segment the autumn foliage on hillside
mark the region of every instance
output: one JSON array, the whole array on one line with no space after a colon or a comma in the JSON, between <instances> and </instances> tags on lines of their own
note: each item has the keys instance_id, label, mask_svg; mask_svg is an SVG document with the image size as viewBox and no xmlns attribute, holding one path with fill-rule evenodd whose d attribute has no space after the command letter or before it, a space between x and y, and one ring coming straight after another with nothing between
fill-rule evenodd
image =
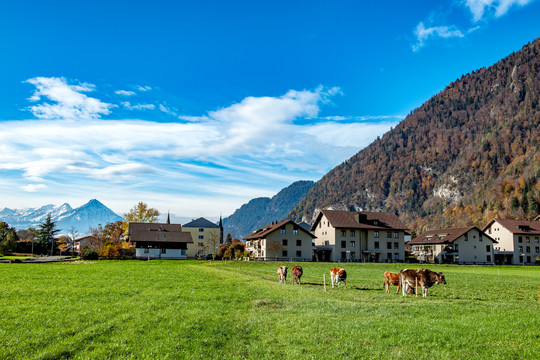
<instances>
[{"instance_id":1,"label":"autumn foliage on hillside","mask_svg":"<svg viewBox=\"0 0 540 360\"><path fill-rule=\"evenodd\" d=\"M408 116L395 128L323 177L291 213L290 217L296 220L311 220L316 209L331 207L340 209L395 212L414 230L471 225L483 226L492 218L533 218L538 215L540 204L540 43L538 39L490 67L481 69L461 77Z\"/></svg>"}]
</instances>

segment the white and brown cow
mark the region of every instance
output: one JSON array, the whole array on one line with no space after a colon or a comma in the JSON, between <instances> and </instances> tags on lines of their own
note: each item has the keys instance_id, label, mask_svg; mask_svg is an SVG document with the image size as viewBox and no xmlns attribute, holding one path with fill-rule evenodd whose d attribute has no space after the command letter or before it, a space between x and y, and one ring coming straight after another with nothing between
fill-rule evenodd
<instances>
[{"instance_id":1,"label":"white and brown cow","mask_svg":"<svg viewBox=\"0 0 540 360\"><path fill-rule=\"evenodd\" d=\"M277 273L279 277L279 282L282 283L286 283L287 273L287 267L285 266L279 266L277 270Z\"/></svg>"},{"instance_id":2,"label":"white and brown cow","mask_svg":"<svg viewBox=\"0 0 540 360\"><path fill-rule=\"evenodd\" d=\"M401 288L401 282L400 273L388 272L384 272L384 284L386 293L389 293L389 289L390 285L397 286L396 294L398 293ZM410 293L408 294L414 294L414 288L410 287L408 292Z\"/></svg>"},{"instance_id":3,"label":"white and brown cow","mask_svg":"<svg viewBox=\"0 0 540 360\"><path fill-rule=\"evenodd\" d=\"M293 285L296 284L300 284L300 279L303 274L303 270L301 266L296 265L292 268L291 273L293 277Z\"/></svg>"},{"instance_id":4,"label":"white and brown cow","mask_svg":"<svg viewBox=\"0 0 540 360\"><path fill-rule=\"evenodd\" d=\"M345 270L346 269L334 267L330 270L332 288L334 288L334 284L338 284L337 285L339 289L340 282L343 282L346 289L346 282L347 274Z\"/></svg>"},{"instance_id":5,"label":"white and brown cow","mask_svg":"<svg viewBox=\"0 0 540 360\"><path fill-rule=\"evenodd\" d=\"M422 293L423 297L427 297L427 291L432 285L440 283L444 285L446 284L446 280L442 272L437 273L432 271L428 269L403 269L400 273L402 292L403 296L407 296L408 288L411 287L415 287L418 283L422 288Z\"/></svg>"}]
</instances>

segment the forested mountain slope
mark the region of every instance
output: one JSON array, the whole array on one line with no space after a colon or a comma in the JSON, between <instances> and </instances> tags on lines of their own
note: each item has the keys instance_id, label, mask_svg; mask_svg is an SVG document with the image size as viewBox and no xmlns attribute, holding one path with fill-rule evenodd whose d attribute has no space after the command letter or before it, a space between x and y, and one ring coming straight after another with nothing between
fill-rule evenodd
<instances>
[{"instance_id":1,"label":"forested mountain slope","mask_svg":"<svg viewBox=\"0 0 540 360\"><path fill-rule=\"evenodd\" d=\"M287 215L309 191L314 185L314 181L297 181L282 190L272 198L264 197L254 199L243 205L230 216L223 219L224 233L230 233L233 238L241 238L246 236L255 230L274 221L280 221L286 218Z\"/></svg>"},{"instance_id":2,"label":"forested mountain slope","mask_svg":"<svg viewBox=\"0 0 540 360\"><path fill-rule=\"evenodd\" d=\"M311 221L316 209L331 207L341 209L394 212L413 229L421 230L446 226L482 225L494 217L531 218L538 214L540 193L540 73L540 38L492 66L480 69L455 81L408 116L396 127L324 176L289 215L291 219Z\"/></svg>"}]
</instances>

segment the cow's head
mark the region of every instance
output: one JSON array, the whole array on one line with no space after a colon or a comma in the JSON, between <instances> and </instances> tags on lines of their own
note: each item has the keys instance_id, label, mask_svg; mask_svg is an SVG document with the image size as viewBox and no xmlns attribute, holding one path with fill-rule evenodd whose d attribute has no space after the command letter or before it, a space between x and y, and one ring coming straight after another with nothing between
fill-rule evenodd
<instances>
[{"instance_id":1,"label":"cow's head","mask_svg":"<svg viewBox=\"0 0 540 360\"><path fill-rule=\"evenodd\" d=\"M442 272L438 272L440 273L437 273L436 282L441 284L446 285L446 281L444 276Z\"/></svg>"}]
</instances>

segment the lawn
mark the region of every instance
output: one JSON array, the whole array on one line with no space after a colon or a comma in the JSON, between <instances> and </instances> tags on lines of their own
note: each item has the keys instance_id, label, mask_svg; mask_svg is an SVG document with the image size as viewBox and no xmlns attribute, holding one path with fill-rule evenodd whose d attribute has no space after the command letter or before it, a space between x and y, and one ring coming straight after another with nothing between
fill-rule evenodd
<instances>
[{"instance_id":1,"label":"lawn","mask_svg":"<svg viewBox=\"0 0 540 360\"><path fill-rule=\"evenodd\" d=\"M301 287L278 283L276 271L278 263L187 261L98 261L92 262L37 264L0 264L0 359L112 358L173 359L195 358L308 359L378 358L383 359L540 359L540 267L451 266L433 265L430 269L444 272L448 284L431 287L427 298L397 295L383 292L382 272L399 271L404 264L345 264L348 274L347 288L331 289L327 275L327 292L323 288L323 277L332 265L327 263L303 263L304 273Z\"/></svg>"}]
</instances>

